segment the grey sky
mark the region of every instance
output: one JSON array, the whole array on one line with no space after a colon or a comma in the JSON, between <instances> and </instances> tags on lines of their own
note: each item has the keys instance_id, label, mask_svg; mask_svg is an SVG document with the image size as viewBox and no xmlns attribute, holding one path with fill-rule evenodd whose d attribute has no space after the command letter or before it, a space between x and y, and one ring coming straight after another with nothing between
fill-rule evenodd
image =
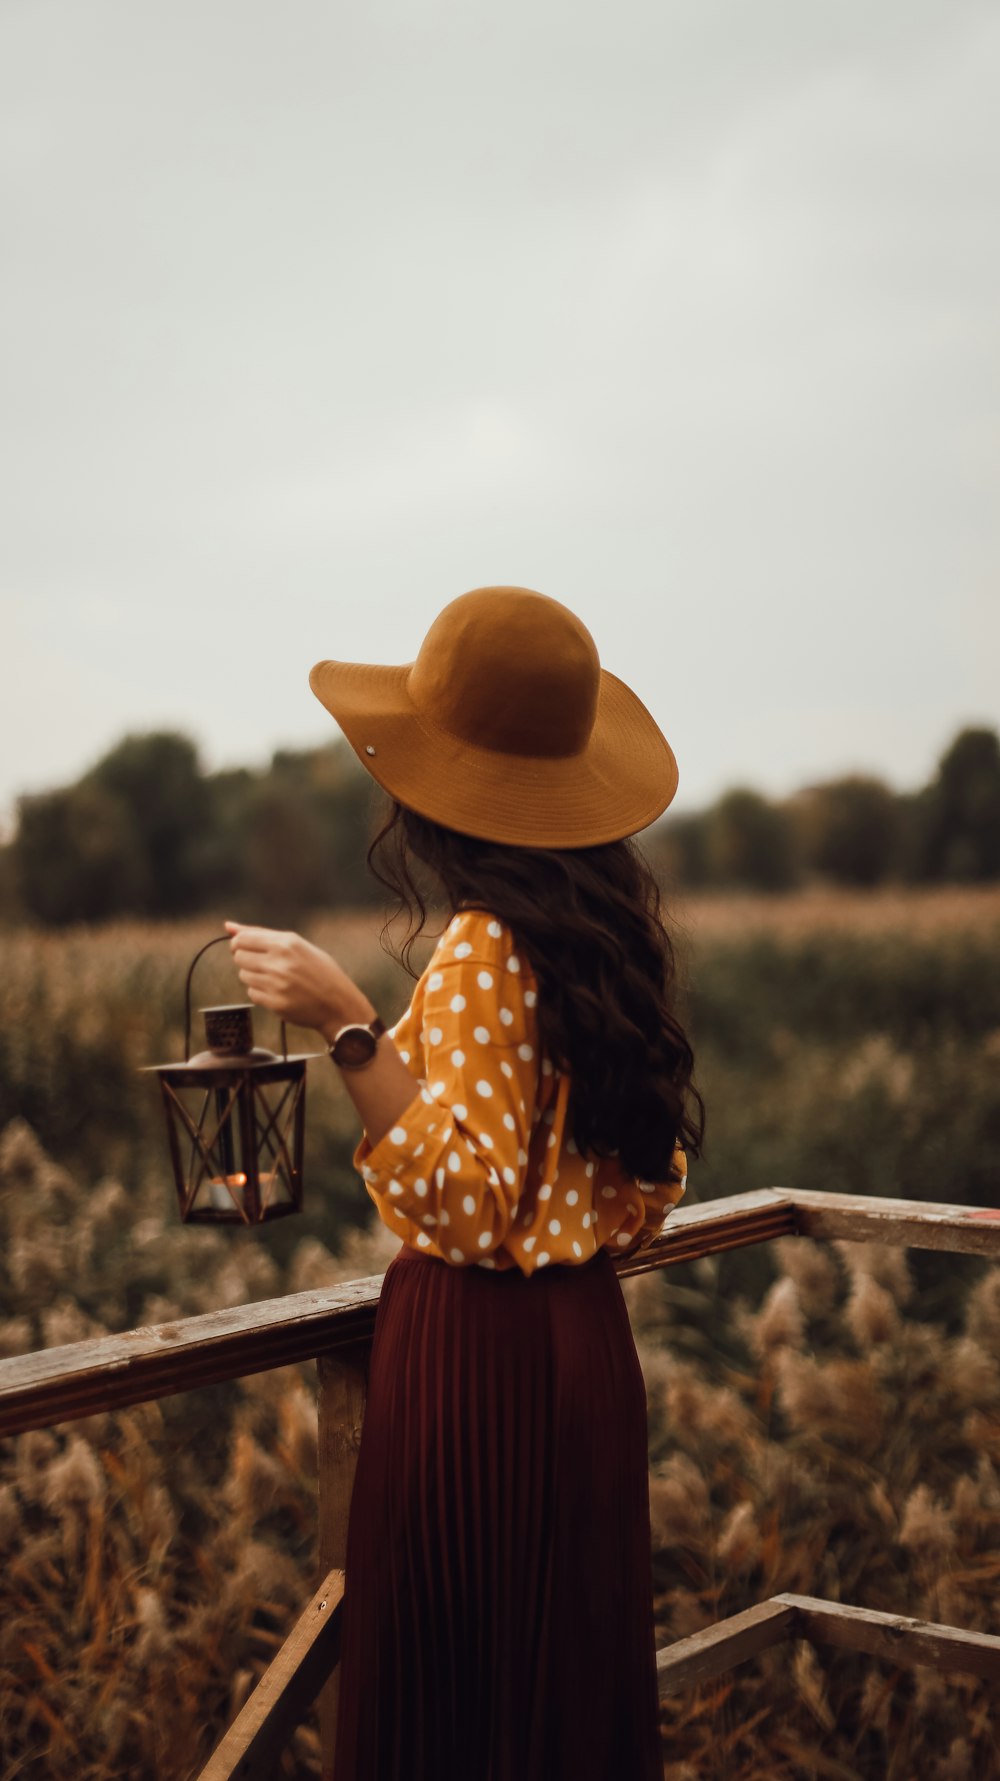
<instances>
[{"instance_id":1,"label":"grey sky","mask_svg":"<svg viewBox=\"0 0 1000 1781\"><path fill-rule=\"evenodd\" d=\"M679 811L744 782L775 794L855 767L918 785L961 723L1000 721L1000 329L1000 11L988 0L583 0L341 5L239 0L0 0L0 583L8 667L0 710L0 802L75 776L128 728L179 727L197 737L208 765L263 761L275 744L312 745L334 732L305 679L318 657L408 662L439 608L466 588L503 580L542 589L575 609L593 632L603 664L632 684L671 739L680 764Z\"/></svg>"}]
</instances>

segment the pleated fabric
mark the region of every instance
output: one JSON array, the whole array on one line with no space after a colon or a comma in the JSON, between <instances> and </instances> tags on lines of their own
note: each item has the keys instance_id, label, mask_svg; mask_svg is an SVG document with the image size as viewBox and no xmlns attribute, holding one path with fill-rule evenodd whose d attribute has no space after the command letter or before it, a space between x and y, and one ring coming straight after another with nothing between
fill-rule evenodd
<instances>
[{"instance_id":1,"label":"pleated fabric","mask_svg":"<svg viewBox=\"0 0 1000 1781\"><path fill-rule=\"evenodd\" d=\"M404 1247L392 1260L383 1279L371 1352L367 1401L348 1525L335 1781L660 1781L662 1776L652 1591L646 1392L623 1293L610 1256L604 1249L583 1265L555 1264L531 1274L457 1266Z\"/></svg>"}]
</instances>

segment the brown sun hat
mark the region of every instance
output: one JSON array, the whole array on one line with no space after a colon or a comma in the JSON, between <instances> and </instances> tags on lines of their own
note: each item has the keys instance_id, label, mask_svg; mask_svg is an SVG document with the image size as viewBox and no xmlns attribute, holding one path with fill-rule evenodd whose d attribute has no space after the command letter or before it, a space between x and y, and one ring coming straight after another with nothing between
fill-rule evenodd
<instances>
[{"instance_id":1,"label":"brown sun hat","mask_svg":"<svg viewBox=\"0 0 1000 1781\"><path fill-rule=\"evenodd\" d=\"M568 607L546 595L521 587L484 587L459 595L433 621L414 662L396 666L325 660L312 667L309 684L371 776L401 804L452 829L474 837L525 846L565 848L603 844L636 833L654 821L670 804L679 782L674 752L646 707L624 682L602 667L590 631Z\"/></svg>"}]
</instances>

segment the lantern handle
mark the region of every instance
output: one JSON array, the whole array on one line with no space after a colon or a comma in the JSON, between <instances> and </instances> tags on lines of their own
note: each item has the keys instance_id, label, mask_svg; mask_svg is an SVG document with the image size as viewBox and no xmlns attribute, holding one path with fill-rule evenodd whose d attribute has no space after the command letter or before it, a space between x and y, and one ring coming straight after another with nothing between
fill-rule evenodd
<instances>
[{"instance_id":1,"label":"lantern handle","mask_svg":"<svg viewBox=\"0 0 1000 1781\"><path fill-rule=\"evenodd\" d=\"M192 977L196 965L205 952L218 943L229 940L232 936L224 934L214 938L201 947L192 960L187 973L185 988L185 1062L190 1061L190 1033L191 1021L190 994ZM285 1021L281 1019L282 1060L288 1062L286 1027Z\"/></svg>"}]
</instances>

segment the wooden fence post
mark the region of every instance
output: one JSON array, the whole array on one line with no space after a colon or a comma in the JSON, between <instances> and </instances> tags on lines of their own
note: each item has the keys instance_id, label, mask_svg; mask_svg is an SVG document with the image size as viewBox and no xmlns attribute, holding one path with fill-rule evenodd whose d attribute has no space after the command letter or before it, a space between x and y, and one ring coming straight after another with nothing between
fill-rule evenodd
<instances>
[{"instance_id":1,"label":"wooden fence post","mask_svg":"<svg viewBox=\"0 0 1000 1781\"><path fill-rule=\"evenodd\" d=\"M345 1568L348 1518L364 1414L371 1341L367 1340L317 1354L318 1426L318 1547L319 1573L322 1578L333 1568ZM339 1664L317 1697L321 1745L322 1781L333 1781L340 1671Z\"/></svg>"}]
</instances>

